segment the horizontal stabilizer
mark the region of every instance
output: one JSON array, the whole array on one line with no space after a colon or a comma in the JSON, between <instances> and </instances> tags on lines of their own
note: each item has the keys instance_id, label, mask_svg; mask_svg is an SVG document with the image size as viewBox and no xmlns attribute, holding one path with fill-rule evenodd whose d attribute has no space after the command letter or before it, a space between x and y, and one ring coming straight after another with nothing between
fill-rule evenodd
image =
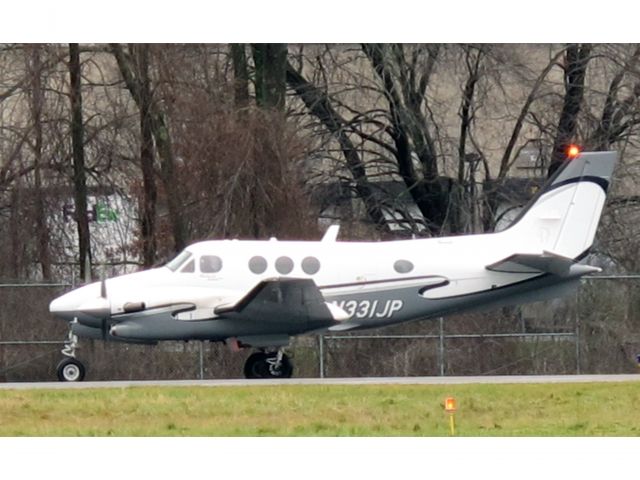
<instances>
[{"instance_id":1,"label":"horizontal stabilizer","mask_svg":"<svg viewBox=\"0 0 640 480\"><path fill-rule=\"evenodd\" d=\"M541 254L515 254L508 257L493 264L486 266L486 270L505 273L528 274L536 274L547 273L562 277L575 277L587 274L602 271L597 267L580 264L569 258L545 251Z\"/></svg>"}]
</instances>

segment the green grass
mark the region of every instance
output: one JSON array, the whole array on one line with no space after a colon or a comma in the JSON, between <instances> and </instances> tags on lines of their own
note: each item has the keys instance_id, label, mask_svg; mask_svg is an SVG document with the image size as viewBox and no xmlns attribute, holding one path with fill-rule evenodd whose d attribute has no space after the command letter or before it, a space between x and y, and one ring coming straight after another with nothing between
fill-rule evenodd
<instances>
[{"instance_id":1,"label":"green grass","mask_svg":"<svg viewBox=\"0 0 640 480\"><path fill-rule=\"evenodd\" d=\"M583 384L477 385L319 386L191 387L164 387L74 390L0 390L0 436L449 436L449 422L443 410L444 397L453 396L457 399L456 434L462 436L638 436L640 432L640 383Z\"/></svg>"}]
</instances>

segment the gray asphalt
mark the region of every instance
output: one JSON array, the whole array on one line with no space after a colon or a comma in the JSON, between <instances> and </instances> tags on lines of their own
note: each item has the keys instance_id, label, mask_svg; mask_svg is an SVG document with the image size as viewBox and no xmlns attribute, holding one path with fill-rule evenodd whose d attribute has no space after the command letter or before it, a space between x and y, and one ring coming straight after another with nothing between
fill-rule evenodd
<instances>
[{"instance_id":1,"label":"gray asphalt","mask_svg":"<svg viewBox=\"0 0 640 480\"><path fill-rule=\"evenodd\" d=\"M123 388L156 386L175 387L192 386L205 387L228 387L264 385L268 386L281 385L439 385L474 384L543 384L576 383L621 382L640 382L640 373L638 374L592 375L521 376L439 377L379 377L357 378L297 378L277 380L248 380L242 379L208 380L152 381L130 381L74 382L0 383L0 389L79 389L102 388Z\"/></svg>"}]
</instances>

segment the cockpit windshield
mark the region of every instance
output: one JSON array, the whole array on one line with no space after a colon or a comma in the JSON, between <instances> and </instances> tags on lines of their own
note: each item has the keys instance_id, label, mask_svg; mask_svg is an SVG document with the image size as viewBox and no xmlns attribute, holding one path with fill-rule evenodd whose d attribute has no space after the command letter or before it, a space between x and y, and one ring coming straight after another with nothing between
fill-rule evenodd
<instances>
[{"instance_id":1,"label":"cockpit windshield","mask_svg":"<svg viewBox=\"0 0 640 480\"><path fill-rule=\"evenodd\" d=\"M188 259L192 257L192 253L185 250L179 254L172 260L165 265L169 269L174 272L176 271L183 265L188 261Z\"/></svg>"}]
</instances>

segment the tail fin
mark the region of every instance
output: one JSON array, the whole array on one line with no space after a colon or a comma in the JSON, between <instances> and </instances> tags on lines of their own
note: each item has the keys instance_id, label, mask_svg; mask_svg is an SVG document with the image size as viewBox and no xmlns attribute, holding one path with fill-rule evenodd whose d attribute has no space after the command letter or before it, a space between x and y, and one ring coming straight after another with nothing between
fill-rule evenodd
<instances>
[{"instance_id":1,"label":"tail fin","mask_svg":"<svg viewBox=\"0 0 640 480\"><path fill-rule=\"evenodd\" d=\"M587 251L591 247L605 201L606 195L617 158L617 152L583 152L573 159L568 161L552 176L520 214L505 231L519 239L525 239L534 244L536 249L575 259Z\"/></svg>"}]
</instances>

